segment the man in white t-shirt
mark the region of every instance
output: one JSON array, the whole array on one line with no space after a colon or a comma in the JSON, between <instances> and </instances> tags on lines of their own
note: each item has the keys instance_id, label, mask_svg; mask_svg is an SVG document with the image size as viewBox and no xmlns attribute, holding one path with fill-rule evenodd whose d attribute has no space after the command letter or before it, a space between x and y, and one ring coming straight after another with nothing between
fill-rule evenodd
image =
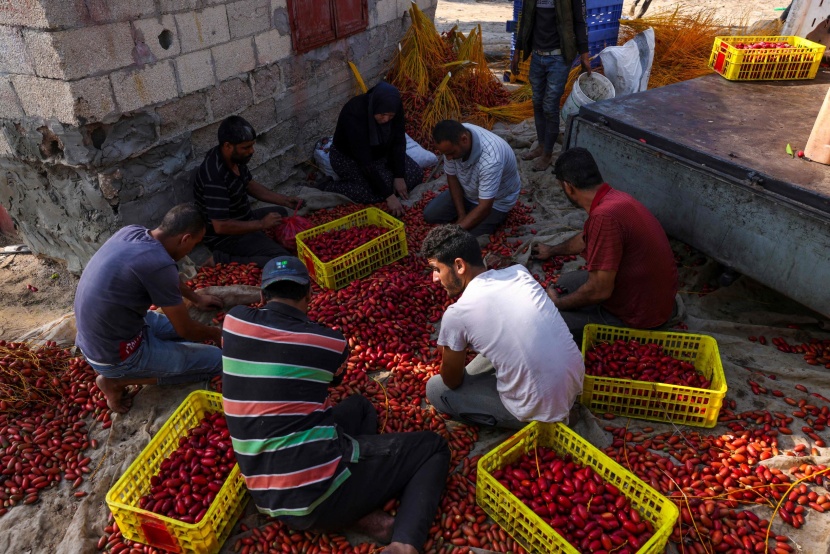
<instances>
[{"instance_id":1,"label":"man in white t-shirt","mask_svg":"<svg viewBox=\"0 0 830 554\"><path fill-rule=\"evenodd\" d=\"M445 156L444 167L449 189L438 196L424 208L424 220L429 223L456 223L476 236L492 234L498 226L504 222L509 212L516 203L520 194L521 184L515 154L504 140L490 131L474 125L451 120L445 120L438 123L433 130L433 136L437 149Z\"/></svg>"},{"instance_id":2,"label":"man in white t-shirt","mask_svg":"<svg viewBox=\"0 0 830 554\"><path fill-rule=\"evenodd\" d=\"M542 287L522 265L515 265L505 269L489 270L484 266L480 247L474 236L457 225L447 225L434 228L423 241L422 253L428 260L435 281L440 281L451 297L460 297L446 310L441 323L438 344L444 348L440 375L433 376L426 384L426 396L437 410L471 423L519 429L526 422L535 420L546 422L568 421L569 412L582 389L584 370L582 357L561 315ZM464 368L468 349L480 355Z\"/></svg>"}]
</instances>

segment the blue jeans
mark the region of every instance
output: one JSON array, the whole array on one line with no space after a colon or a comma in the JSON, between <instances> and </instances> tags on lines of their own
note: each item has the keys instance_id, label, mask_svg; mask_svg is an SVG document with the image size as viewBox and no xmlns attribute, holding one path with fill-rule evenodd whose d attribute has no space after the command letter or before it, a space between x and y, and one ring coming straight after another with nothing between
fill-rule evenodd
<instances>
[{"instance_id":1,"label":"blue jeans","mask_svg":"<svg viewBox=\"0 0 830 554\"><path fill-rule=\"evenodd\" d=\"M143 340L137 350L121 363L109 365L89 362L96 372L106 378L113 379L127 378L132 379L156 378L159 385L170 385L205 380L221 373L222 367L222 354L220 348L203 344L185 342L179 336L166 316L149 310L145 317L145 327L143 333Z\"/></svg>"},{"instance_id":2,"label":"blue jeans","mask_svg":"<svg viewBox=\"0 0 830 554\"><path fill-rule=\"evenodd\" d=\"M571 68L561 55L543 56L533 53L529 70L529 80L531 84L535 123L539 145L543 147L545 153L551 153L559 131L559 122L560 104Z\"/></svg>"}]
</instances>

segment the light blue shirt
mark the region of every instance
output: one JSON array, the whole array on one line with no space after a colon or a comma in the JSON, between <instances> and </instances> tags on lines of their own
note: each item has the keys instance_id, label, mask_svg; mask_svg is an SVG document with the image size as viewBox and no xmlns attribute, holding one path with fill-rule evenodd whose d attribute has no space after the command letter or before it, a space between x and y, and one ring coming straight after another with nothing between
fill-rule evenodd
<instances>
[{"instance_id":1,"label":"light blue shirt","mask_svg":"<svg viewBox=\"0 0 830 554\"><path fill-rule=\"evenodd\" d=\"M493 209L502 212L509 212L518 200L521 189L521 182L515 154L508 144L502 138L487 130L472 124L462 124L472 133L473 143L470 155L465 162L460 159L450 160L445 159L444 164L445 174L456 176L461 185L465 198L474 204L478 204L479 200L494 199Z\"/></svg>"}]
</instances>

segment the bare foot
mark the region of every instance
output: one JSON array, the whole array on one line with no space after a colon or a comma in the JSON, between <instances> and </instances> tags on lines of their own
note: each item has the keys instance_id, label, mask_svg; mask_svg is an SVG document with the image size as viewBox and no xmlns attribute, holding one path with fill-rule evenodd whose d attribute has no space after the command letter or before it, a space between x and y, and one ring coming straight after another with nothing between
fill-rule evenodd
<instances>
[{"instance_id":1,"label":"bare foot","mask_svg":"<svg viewBox=\"0 0 830 554\"><path fill-rule=\"evenodd\" d=\"M389 543L392 537L394 521L394 518L382 510L377 510L365 516L352 525L351 529L359 533L365 534L383 544Z\"/></svg>"},{"instance_id":2,"label":"bare foot","mask_svg":"<svg viewBox=\"0 0 830 554\"><path fill-rule=\"evenodd\" d=\"M544 153L542 146L537 146L536 148L525 153L520 156L524 160L532 160L537 158L543 155Z\"/></svg>"},{"instance_id":3,"label":"bare foot","mask_svg":"<svg viewBox=\"0 0 830 554\"><path fill-rule=\"evenodd\" d=\"M418 550L414 546L397 542L393 542L384 548L383 552L390 554L418 554Z\"/></svg>"},{"instance_id":4,"label":"bare foot","mask_svg":"<svg viewBox=\"0 0 830 554\"><path fill-rule=\"evenodd\" d=\"M121 414L126 413L131 408L131 398L125 398L124 394L126 387L113 384L111 379L98 375L96 378L96 384L105 396L108 406L113 412Z\"/></svg>"},{"instance_id":5,"label":"bare foot","mask_svg":"<svg viewBox=\"0 0 830 554\"><path fill-rule=\"evenodd\" d=\"M531 250L531 252L533 259L541 261L545 261L553 256L553 247L548 245L542 244L534 244Z\"/></svg>"},{"instance_id":6,"label":"bare foot","mask_svg":"<svg viewBox=\"0 0 830 554\"><path fill-rule=\"evenodd\" d=\"M549 167L551 163L552 159L552 153L544 153L539 156L533 164L531 168L534 171L543 171Z\"/></svg>"}]
</instances>

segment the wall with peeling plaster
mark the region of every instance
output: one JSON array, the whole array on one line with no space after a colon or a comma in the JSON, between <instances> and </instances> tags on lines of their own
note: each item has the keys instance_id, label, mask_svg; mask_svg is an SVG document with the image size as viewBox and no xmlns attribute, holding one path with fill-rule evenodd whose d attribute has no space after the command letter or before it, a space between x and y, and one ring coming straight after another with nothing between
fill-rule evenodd
<instances>
[{"instance_id":1,"label":"wall with peeling plaster","mask_svg":"<svg viewBox=\"0 0 830 554\"><path fill-rule=\"evenodd\" d=\"M72 272L79 272L98 247L120 226L135 223L153 227L171 206L191 199L190 175L216 141L218 123L230 114L238 114L253 122L260 136L250 167L258 181L273 187L295 175L297 165L310 158L314 142L321 136L332 132L340 107L357 90L346 61L353 60L370 86L382 75L408 25L409 0L369 0L369 28L364 32L297 56L292 49L286 0L5 0L0 3L0 204L7 209L26 243L38 254L65 261ZM419 7L432 17L437 0L418 0Z\"/></svg>"}]
</instances>

